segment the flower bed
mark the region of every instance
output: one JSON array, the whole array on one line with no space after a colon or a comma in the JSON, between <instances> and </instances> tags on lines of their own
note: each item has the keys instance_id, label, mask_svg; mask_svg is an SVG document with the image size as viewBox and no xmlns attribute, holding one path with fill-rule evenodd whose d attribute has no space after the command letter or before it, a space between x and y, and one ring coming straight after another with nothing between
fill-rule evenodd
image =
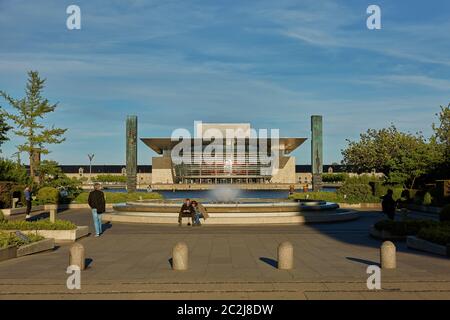
<instances>
[{"instance_id":1,"label":"flower bed","mask_svg":"<svg viewBox=\"0 0 450 320\"><path fill-rule=\"evenodd\" d=\"M27 235L38 235L48 239L53 239L57 242L74 241L89 234L89 228L86 226L78 226L69 221L63 220L57 220L54 222L50 222L47 218L33 222L25 221L4 221L0 222L0 229L5 231L9 230L11 231L18 230Z\"/></svg>"},{"instance_id":2,"label":"flower bed","mask_svg":"<svg viewBox=\"0 0 450 320\"><path fill-rule=\"evenodd\" d=\"M44 251L50 250L54 248L54 239L45 239L42 235L36 234L28 234L25 236L20 236L13 232L0 232L0 249L1 251L0 256L0 261Z\"/></svg>"},{"instance_id":3,"label":"flower bed","mask_svg":"<svg viewBox=\"0 0 450 320\"><path fill-rule=\"evenodd\" d=\"M25 240L10 232L0 232L0 248L4 248L10 246L20 246L28 244L39 241L44 239L44 237L39 235L33 234L26 236L30 240Z\"/></svg>"},{"instance_id":4,"label":"flower bed","mask_svg":"<svg viewBox=\"0 0 450 320\"><path fill-rule=\"evenodd\" d=\"M63 220L56 220L54 223L47 219L42 219L33 222L27 221L0 221L0 230L22 230L20 231L27 230L73 230L77 228L75 224L69 221Z\"/></svg>"}]
</instances>

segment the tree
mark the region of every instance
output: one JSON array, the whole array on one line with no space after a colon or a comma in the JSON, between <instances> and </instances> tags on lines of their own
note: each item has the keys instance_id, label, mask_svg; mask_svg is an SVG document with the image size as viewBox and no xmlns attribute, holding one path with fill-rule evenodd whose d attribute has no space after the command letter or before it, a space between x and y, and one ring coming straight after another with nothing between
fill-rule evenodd
<instances>
[{"instance_id":1,"label":"tree","mask_svg":"<svg viewBox=\"0 0 450 320\"><path fill-rule=\"evenodd\" d=\"M5 118L3 113L1 110L1 106L0 109L0 147L5 142L9 140L7 134L10 129L12 129L6 122L4 118ZM0 151L1 153L1 148Z\"/></svg>"},{"instance_id":2,"label":"tree","mask_svg":"<svg viewBox=\"0 0 450 320\"><path fill-rule=\"evenodd\" d=\"M22 166L13 161L6 159L0 158L0 181L10 181L15 182L21 184L29 184L29 179L26 169Z\"/></svg>"},{"instance_id":3,"label":"tree","mask_svg":"<svg viewBox=\"0 0 450 320\"><path fill-rule=\"evenodd\" d=\"M56 161L50 160L43 160L40 164L36 169L38 173L42 186L58 188L64 188L70 192L74 191L79 187L80 183L77 179L72 179L66 176L66 175L61 169L59 165Z\"/></svg>"},{"instance_id":4,"label":"tree","mask_svg":"<svg viewBox=\"0 0 450 320\"><path fill-rule=\"evenodd\" d=\"M439 153L433 148L432 144L427 142L421 134L415 134L399 132L393 124L389 127L378 130L370 129L360 135L360 141L348 141L348 147L342 151L343 159L343 164L348 165L358 172L369 172L374 169L378 172L384 173L389 183L407 185L412 189L417 178L432 169L439 157Z\"/></svg>"},{"instance_id":5,"label":"tree","mask_svg":"<svg viewBox=\"0 0 450 320\"><path fill-rule=\"evenodd\" d=\"M443 145L447 151L450 151L450 102L447 107L440 106L441 110L440 113L436 114L436 116L438 116L440 122L438 127L437 125L433 123L432 127L435 133L434 136L436 138L437 142Z\"/></svg>"},{"instance_id":6,"label":"tree","mask_svg":"<svg viewBox=\"0 0 450 320\"><path fill-rule=\"evenodd\" d=\"M41 79L37 71L30 71L28 74L28 80L25 91L26 95L23 99L15 99L3 91L0 91L0 95L18 112L16 114L4 112L4 115L15 123L18 129L13 132L17 135L25 138L25 142L17 147L19 152L27 152L29 156L30 166L30 175L33 180L36 167L35 158L35 154L48 154L49 151L46 147L47 144L58 144L64 141L63 135L67 129L44 126L39 120L44 118L46 114L54 111L58 104L50 104L49 101L41 96L41 92L44 87L45 79Z\"/></svg>"},{"instance_id":7,"label":"tree","mask_svg":"<svg viewBox=\"0 0 450 320\"><path fill-rule=\"evenodd\" d=\"M441 152L442 156L440 161L437 167L437 173L436 177L442 179L446 179L450 178L450 102L447 107L440 106L441 110L437 115L439 120L439 125L433 123L432 127L434 132L434 134L431 139L435 146L437 150Z\"/></svg>"}]
</instances>

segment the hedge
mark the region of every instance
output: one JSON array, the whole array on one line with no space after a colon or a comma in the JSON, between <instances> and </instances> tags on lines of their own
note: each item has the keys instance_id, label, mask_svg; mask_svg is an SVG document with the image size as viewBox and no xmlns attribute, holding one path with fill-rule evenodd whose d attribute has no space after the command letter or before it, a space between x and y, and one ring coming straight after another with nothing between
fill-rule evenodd
<instances>
[{"instance_id":1,"label":"hedge","mask_svg":"<svg viewBox=\"0 0 450 320\"><path fill-rule=\"evenodd\" d=\"M143 200L159 199L163 199L162 195L158 193L154 192L147 193L141 192L130 193L118 192L104 192L105 196L106 203L123 203L129 201L135 201L140 200L141 196ZM81 203L85 204L88 200L89 192L81 192L71 203Z\"/></svg>"},{"instance_id":2,"label":"hedge","mask_svg":"<svg viewBox=\"0 0 450 320\"><path fill-rule=\"evenodd\" d=\"M63 220L57 220L54 222L52 222L48 219L41 219L33 222L29 221L18 220L10 221L0 221L0 230L72 230L78 228L75 224L69 221Z\"/></svg>"},{"instance_id":3,"label":"hedge","mask_svg":"<svg viewBox=\"0 0 450 320\"><path fill-rule=\"evenodd\" d=\"M399 236L416 235L422 228L426 228L439 226L439 222L434 221L430 220L411 220L401 221L383 220L375 223L374 228L379 231L386 231L392 234L392 235Z\"/></svg>"},{"instance_id":4,"label":"hedge","mask_svg":"<svg viewBox=\"0 0 450 320\"><path fill-rule=\"evenodd\" d=\"M335 183L336 182L343 182L347 178L347 174L343 173L326 173L322 174L322 181L325 182Z\"/></svg>"},{"instance_id":5,"label":"hedge","mask_svg":"<svg viewBox=\"0 0 450 320\"><path fill-rule=\"evenodd\" d=\"M418 232L417 237L427 241L429 241L437 244L446 246L446 245L450 244L450 225L446 224L442 225L435 227L423 228Z\"/></svg>"},{"instance_id":6,"label":"hedge","mask_svg":"<svg viewBox=\"0 0 450 320\"><path fill-rule=\"evenodd\" d=\"M345 203L377 203L381 200L372 196L361 199L357 199L353 197L346 197L345 199L343 194L339 194L336 192L325 192L305 192L295 193L289 196L289 199L296 200L308 199L311 200L321 200L330 202Z\"/></svg>"}]
</instances>

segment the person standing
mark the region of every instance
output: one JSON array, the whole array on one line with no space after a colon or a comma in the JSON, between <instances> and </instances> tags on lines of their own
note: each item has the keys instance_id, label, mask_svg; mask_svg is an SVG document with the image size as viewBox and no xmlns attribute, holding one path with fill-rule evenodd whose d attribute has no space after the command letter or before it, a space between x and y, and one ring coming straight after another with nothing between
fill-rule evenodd
<instances>
[{"instance_id":1,"label":"person standing","mask_svg":"<svg viewBox=\"0 0 450 320\"><path fill-rule=\"evenodd\" d=\"M25 190L24 191L26 206L26 219L32 218L31 217L31 215L30 215L32 207L32 191L30 186L26 186Z\"/></svg>"},{"instance_id":2,"label":"person standing","mask_svg":"<svg viewBox=\"0 0 450 320\"><path fill-rule=\"evenodd\" d=\"M102 215L105 211L105 200L104 193L100 190L102 186L98 183L94 183L94 190L90 192L88 199L88 203L92 210L93 219L96 235L96 238L102 234L102 218L101 220Z\"/></svg>"},{"instance_id":3,"label":"person standing","mask_svg":"<svg viewBox=\"0 0 450 320\"><path fill-rule=\"evenodd\" d=\"M387 193L387 194L381 197L382 201L382 211L387 215L390 220L395 220L395 215L397 203L393 198L393 190L388 188Z\"/></svg>"}]
</instances>

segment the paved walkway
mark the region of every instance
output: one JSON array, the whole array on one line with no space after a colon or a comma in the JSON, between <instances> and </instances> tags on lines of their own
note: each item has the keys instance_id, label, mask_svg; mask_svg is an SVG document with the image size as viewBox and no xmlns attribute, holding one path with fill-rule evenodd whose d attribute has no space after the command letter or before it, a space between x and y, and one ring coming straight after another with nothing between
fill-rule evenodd
<instances>
[{"instance_id":1,"label":"paved walkway","mask_svg":"<svg viewBox=\"0 0 450 320\"><path fill-rule=\"evenodd\" d=\"M366 269L368 265L378 264L380 241L368 237L368 227L380 218L380 212L361 212L361 217L357 221L327 224L284 226L204 226L200 227L120 224L108 225L104 235L98 238L90 236L79 240L85 247L90 266L82 273L81 290L68 290L66 286L69 245L62 245L53 251L0 262L0 299L25 299L29 298L54 299L266 299L450 299L450 259L411 250L402 242L397 243L397 270L382 271L382 290L369 291L366 286ZM173 271L170 266L171 250L177 241L185 241L190 247L190 270L182 272ZM275 262L278 244L286 239L294 244L295 269L290 271L277 270ZM59 214L59 218L71 220L80 225L91 225L89 210L70 210Z\"/></svg>"}]
</instances>

